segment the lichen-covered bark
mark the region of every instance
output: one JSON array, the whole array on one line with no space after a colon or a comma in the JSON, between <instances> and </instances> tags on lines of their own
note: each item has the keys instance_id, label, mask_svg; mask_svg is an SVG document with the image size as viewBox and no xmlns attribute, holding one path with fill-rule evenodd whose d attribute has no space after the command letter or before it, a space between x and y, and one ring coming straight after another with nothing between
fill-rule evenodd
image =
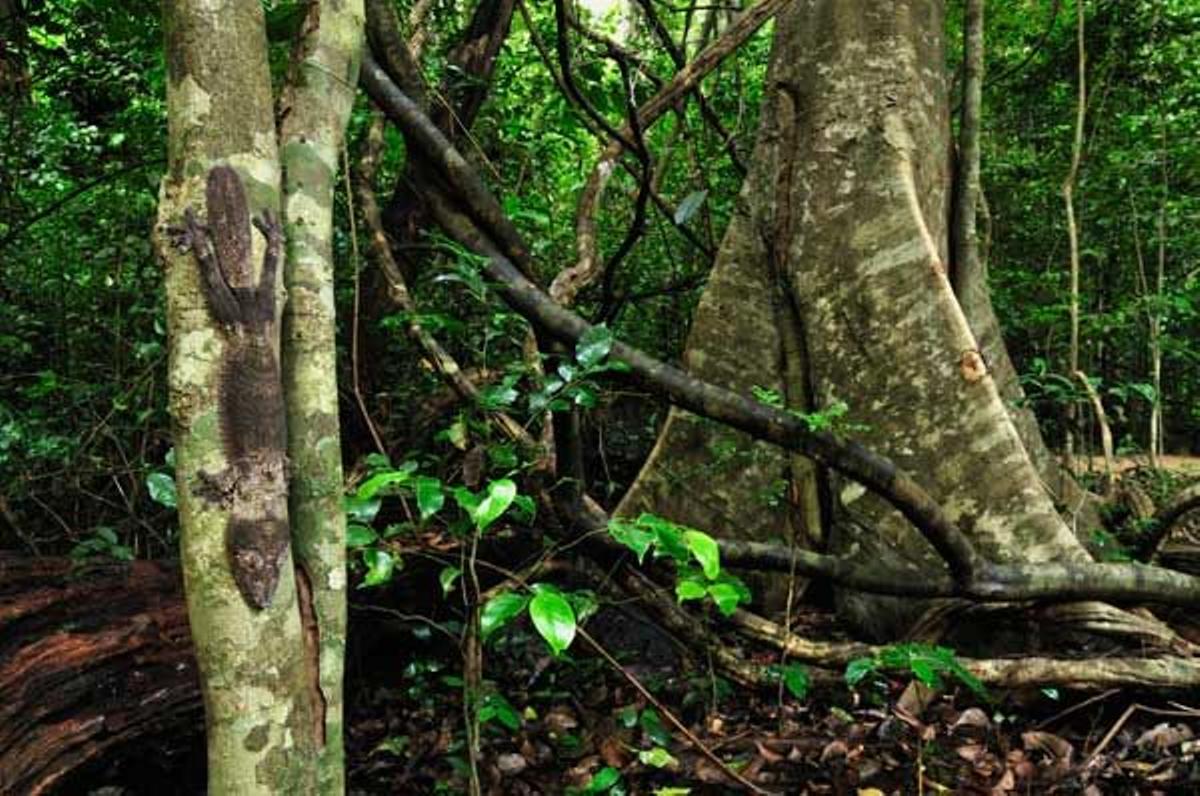
<instances>
[{"instance_id":1,"label":"lichen-covered bark","mask_svg":"<svg viewBox=\"0 0 1200 796\"><path fill-rule=\"evenodd\" d=\"M688 368L708 379L745 391L752 385L784 386L791 406L824 408L842 400L850 406L848 434L892 458L931 493L988 558L999 561L1085 560L1086 554L1057 514L1004 401L1019 389L981 283L971 290L969 320L946 277L950 160L941 3L856 0L804 0L780 13L757 147L740 214L730 224L714 274L698 312L687 352ZM683 425L675 414L622 511L649 509L747 539L783 527L782 515L757 510L749 497L773 476L744 467L727 476L682 481L692 493L668 497L670 465L689 461L698 472L714 467L709 429ZM896 511L851 480L833 479L831 550L912 572L915 578L941 565L928 545ZM840 606L851 621L872 636L895 637L923 607L918 603L843 593ZM795 326L807 383L785 368L779 323ZM1026 424L1035 454L1045 452L1030 417L1016 416ZM710 515L714 480L725 516L714 522ZM772 266L786 286L772 296ZM778 307L793 308L795 318L781 317Z\"/></svg>"},{"instance_id":2,"label":"lichen-covered bark","mask_svg":"<svg viewBox=\"0 0 1200 796\"><path fill-rule=\"evenodd\" d=\"M781 179L790 176L783 161L790 125L766 109L749 170L708 282L695 313L683 359L688 372L703 380L748 395L755 386L776 393L793 409L808 409L804 346L782 270L792 224ZM738 431L711 423L683 410L672 407L655 446L636 480L614 513L629 516L650 512L727 537L761 541L790 539L799 531L805 546L820 540L815 471L809 462ZM766 608L779 608L785 584L759 577L755 586L766 590L762 600Z\"/></svg>"},{"instance_id":3,"label":"lichen-covered bark","mask_svg":"<svg viewBox=\"0 0 1200 796\"><path fill-rule=\"evenodd\" d=\"M169 389L175 444L182 559L188 611L202 682L207 720L209 787L212 793L264 794L313 792L310 705L304 677L301 630L290 554L284 554L279 580L269 604L260 610L241 596L231 572L226 543L232 512L229 500L215 494L213 474L230 473L237 451L222 436L222 377L233 351L228 330L222 329L203 293L197 258L170 245L167 228L181 224L186 207L205 215L204 178L216 163L232 165L246 189L249 211L257 216L278 206L278 168L261 4L252 1L172 0L163 4L168 70L169 169L161 188L157 244L164 263L169 341ZM237 510L287 515L283 495L240 493L234 501L264 501L261 509L245 505ZM266 239L254 234L251 268L263 262Z\"/></svg>"},{"instance_id":4,"label":"lichen-covered bark","mask_svg":"<svg viewBox=\"0 0 1200 796\"><path fill-rule=\"evenodd\" d=\"M775 90L786 95L798 132L793 158L792 209L799 221L788 255L792 290L804 320L812 380L819 404L847 401L852 420L870 427L852 435L890 456L929 490L986 557L999 561L1082 560L1087 556L1056 513L1022 444L990 372L980 372L979 346L951 290L945 271L949 136L942 42L941 3L808 0L780 19L778 33L786 53ZM837 511L831 548L871 560L894 559L915 574L937 565L930 548L897 513L857 485L839 479L833 487ZM878 636L893 636L918 608L911 602L872 600L848 592L841 603L846 614L865 631Z\"/></svg>"},{"instance_id":5,"label":"lichen-covered bark","mask_svg":"<svg viewBox=\"0 0 1200 796\"><path fill-rule=\"evenodd\" d=\"M281 156L284 174L283 203L288 245L285 275L288 296L283 325L283 369L288 421L288 451L291 464L290 503L294 549L299 570L301 605L317 729L319 783L321 794L344 793L343 710L342 687L346 622L345 520L341 505L343 486L338 418L332 240L334 192L344 133L355 95L365 14L361 0L311 2L303 39L293 59L290 81L282 100Z\"/></svg>"},{"instance_id":6,"label":"lichen-covered bark","mask_svg":"<svg viewBox=\"0 0 1200 796\"><path fill-rule=\"evenodd\" d=\"M968 0L964 12L964 77L955 178L953 227L950 234L953 247L952 275L955 292L1019 434L1034 465L1053 498L1075 521L1077 534L1086 543L1099 521L1094 499L1080 487L1047 448L1033 411L1028 406L1015 369L1005 346L991 300L985 264L980 256L977 234L976 209L981 201L980 166L980 137L984 56L984 0Z\"/></svg>"}]
</instances>

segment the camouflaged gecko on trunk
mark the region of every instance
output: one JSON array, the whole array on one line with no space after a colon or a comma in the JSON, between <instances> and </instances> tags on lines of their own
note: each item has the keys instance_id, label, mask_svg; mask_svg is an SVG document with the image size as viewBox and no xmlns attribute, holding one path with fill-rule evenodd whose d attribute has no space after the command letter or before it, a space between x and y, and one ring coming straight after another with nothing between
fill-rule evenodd
<instances>
[{"instance_id":1,"label":"camouflaged gecko on trunk","mask_svg":"<svg viewBox=\"0 0 1200 796\"><path fill-rule=\"evenodd\" d=\"M218 503L229 511L225 545L233 577L244 600L258 610L271 604L290 545L287 517L286 427L281 378L276 354L275 289L283 238L279 221L268 209L252 221L268 242L258 283L254 283L252 263L252 235L245 191L236 171L224 165L211 168L206 183L207 222L201 224L190 207L185 212L184 227L171 230L178 247L192 251L198 264L206 304L225 341L219 380L219 416L222 445L229 466L219 473L200 473L204 485L199 497Z\"/></svg>"}]
</instances>

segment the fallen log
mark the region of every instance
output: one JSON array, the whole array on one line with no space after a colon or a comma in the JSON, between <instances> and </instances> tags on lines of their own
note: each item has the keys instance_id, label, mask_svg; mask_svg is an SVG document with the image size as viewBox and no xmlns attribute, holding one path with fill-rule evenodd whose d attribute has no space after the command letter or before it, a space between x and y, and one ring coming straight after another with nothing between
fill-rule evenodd
<instances>
[{"instance_id":1,"label":"fallen log","mask_svg":"<svg viewBox=\"0 0 1200 796\"><path fill-rule=\"evenodd\" d=\"M159 751L169 747L179 752L199 742L203 723L202 704L178 566L159 562L80 562L58 558L25 558L0 552L0 794L39 794L56 792L84 767L124 755L144 758L151 738Z\"/></svg>"}]
</instances>

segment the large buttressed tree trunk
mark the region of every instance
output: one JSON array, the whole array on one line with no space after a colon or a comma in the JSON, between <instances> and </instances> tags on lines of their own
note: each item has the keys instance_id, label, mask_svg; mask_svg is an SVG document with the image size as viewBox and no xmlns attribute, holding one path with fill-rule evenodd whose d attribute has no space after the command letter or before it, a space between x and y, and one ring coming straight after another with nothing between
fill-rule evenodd
<instances>
[{"instance_id":1,"label":"large buttressed tree trunk","mask_svg":"<svg viewBox=\"0 0 1200 796\"><path fill-rule=\"evenodd\" d=\"M820 410L844 401L849 407L847 434L887 454L931 492L988 558L1000 561L1082 560L1087 554L1057 514L947 276L951 146L945 76L942 2L853 0L803 0L780 14L753 169L689 339L687 365L703 376L747 392L754 385L780 387L792 408ZM939 564L931 549L893 509L852 482L833 477L829 485L828 543L833 551L910 568L915 578ZM666 465L681 458L701 466L713 437L675 413L623 510L653 510L694 523L686 508L702 506L713 480L673 478ZM722 480L725 504L755 514L749 523L732 510L716 531L775 535L812 517L812 486L792 486L793 503L752 503L751 496L768 488L784 461L778 458L773 470L757 473L741 466L738 479ZM858 628L876 637L896 637L912 622L921 606L843 592L839 607ZM658 497L675 489L671 501ZM761 285L766 291L746 300Z\"/></svg>"}]
</instances>

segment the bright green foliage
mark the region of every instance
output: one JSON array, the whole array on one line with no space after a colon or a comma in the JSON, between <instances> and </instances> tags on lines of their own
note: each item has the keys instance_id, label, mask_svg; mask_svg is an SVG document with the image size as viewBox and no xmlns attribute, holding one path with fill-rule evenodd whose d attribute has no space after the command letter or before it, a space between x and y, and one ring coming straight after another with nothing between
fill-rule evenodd
<instances>
[{"instance_id":1,"label":"bright green foliage","mask_svg":"<svg viewBox=\"0 0 1200 796\"><path fill-rule=\"evenodd\" d=\"M479 723L484 724L494 721L502 725L509 730L514 732L520 729L522 722L520 714L505 697L497 692L492 692L484 695L480 701L478 712Z\"/></svg>"},{"instance_id":2,"label":"bright green foliage","mask_svg":"<svg viewBox=\"0 0 1200 796\"><path fill-rule=\"evenodd\" d=\"M605 766L595 773L584 786L577 788L568 788L566 793L570 796L584 796L590 794L611 794L624 793L623 787L618 791L621 776L619 770L610 766Z\"/></svg>"},{"instance_id":3,"label":"bright green foliage","mask_svg":"<svg viewBox=\"0 0 1200 796\"><path fill-rule=\"evenodd\" d=\"M959 662L953 650L945 647L914 643L904 643L885 647L873 657L855 659L848 664L845 673L846 682L852 688L861 684L870 676L885 672L907 672L930 688L943 688L943 676L953 677L981 697L987 697L986 691L979 679Z\"/></svg>"},{"instance_id":4,"label":"bright green foliage","mask_svg":"<svg viewBox=\"0 0 1200 796\"><path fill-rule=\"evenodd\" d=\"M496 632L522 613L528 605L530 597L512 592L503 592L493 597L484 604L480 617L480 629L482 638L486 641Z\"/></svg>"},{"instance_id":5,"label":"bright green foliage","mask_svg":"<svg viewBox=\"0 0 1200 796\"><path fill-rule=\"evenodd\" d=\"M564 593L552 584L537 583L530 586L532 596L509 592L503 592L491 598L485 603L481 612L481 636L485 641L527 610L534 627L545 641L555 656L561 655L572 643L576 635L579 623L595 612L597 606L594 596L589 592Z\"/></svg>"},{"instance_id":6,"label":"bright green foliage","mask_svg":"<svg viewBox=\"0 0 1200 796\"><path fill-rule=\"evenodd\" d=\"M717 542L703 532L681 526L651 514L642 514L633 522L616 518L609 521L608 531L613 538L634 552L639 563L643 563L647 553L653 551L656 557L670 558L675 562L677 570L676 595L679 602L711 598L721 613L728 616L740 605L749 602L751 598L749 590L741 579L721 569Z\"/></svg>"},{"instance_id":7,"label":"bright green foliage","mask_svg":"<svg viewBox=\"0 0 1200 796\"><path fill-rule=\"evenodd\" d=\"M1192 221L1200 210L1200 152L1194 132L1200 125L1199 76L1193 66L1200 61L1200 6L1189 0L1130 0L1118 3L1085 1L1089 99L1084 158L1075 197L1081 237L1083 370L1098 383L1120 449L1145 449L1149 412L1155 397L1149 388L1149 317L1160 317L1163 360L1163 394L1168 448L1190 445L1184 430L1195 425L1200 395L1200 363L1194 343L1200 322L1200 282L1197 277L1200 230ZM1075 16L1073 4L1045 4L1033 16L1024 4L988 3L986 80L984 85L983 184L992 219L989 279L1009 349L1052 443L1060 440L1066 404L1075 402L1087 413L1086 398L1067 369L1067 279L1064 210L1059 188L1068 168L1075 107ZM1164 279L1161 293L1155 284L1161 252Z\"/></svg>"},{"instance_id":8,"label":"bright green foliage","mask_svg":"<svg viewBox=\"0 0 1200 796\"><path fill-rule=\"evenodd\" d=\"M649 750L643 750L639 752L638 758L641 763L657 768L677 767L679 763L666 749L657 746Z\"/></svg>"},{"instance_id":9,"label":"bright green foliage","mask_svg":"<svg viewBox=\"0 0 1200 796\"><path fill-rule=\"evenodd\" d=\"M89 537L76 544L70 551L70 556L75 559L82 559L94 557L107 557L127 561L134 560L133 551L127 546L120 543L116 534L111 528L99 527L94 530Z\"/></svg>"},{"instance_id":10,"label":"bright green foliage","mask_svg":"<svg viewBox=\"0 0 1200 796\"><path fill-rule=\"evenodd\" d=\"M555 655L559 655L569 647L575 636L577 627L575 614L570 604L562 595L552 588L543 585L535 593L529 604L529 613L535 627L548 644Z\"/></svg>"}]
</instances>

